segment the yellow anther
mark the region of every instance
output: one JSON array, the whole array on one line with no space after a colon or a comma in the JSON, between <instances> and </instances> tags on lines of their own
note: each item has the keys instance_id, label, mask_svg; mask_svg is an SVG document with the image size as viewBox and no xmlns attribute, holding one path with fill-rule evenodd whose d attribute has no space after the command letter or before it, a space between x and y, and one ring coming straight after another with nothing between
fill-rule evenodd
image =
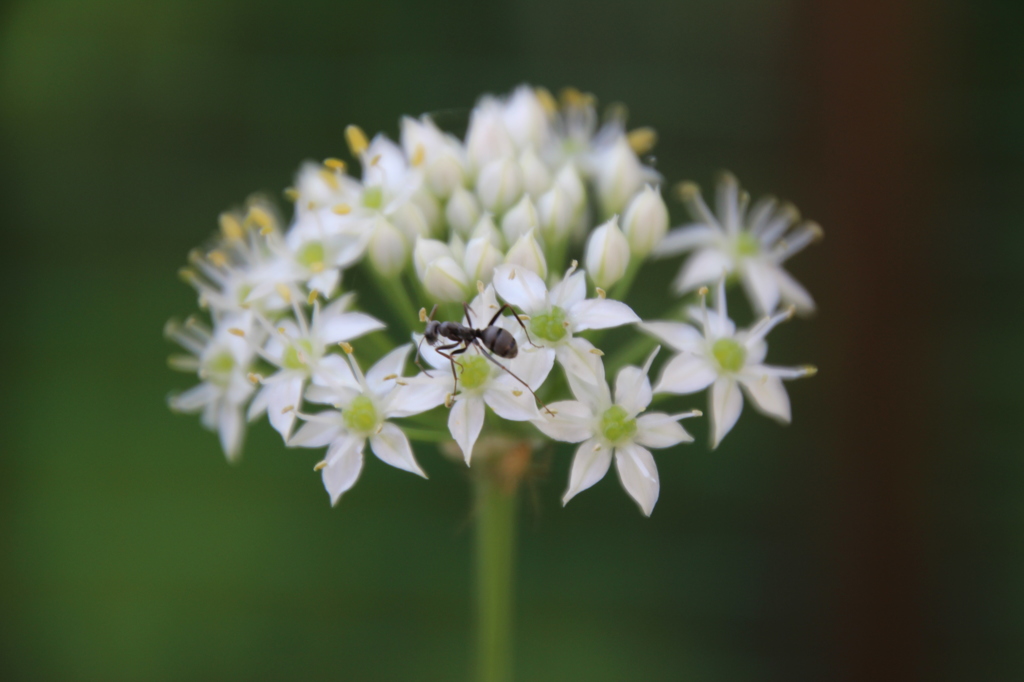
<instances>
[{"instance_id":1,"label":"yellow anther","mask_svg":"<svg viewBox=\"0 0 1024 682\"><path fill-rule=\"evenodd\" d=\"M701 410L695 409L691 411L691 415L694 417L701 417L703 416L703 412Z\"/></svg>"},{"instance_id":2,"label":"yellow anther","mask_svg":"<svg viewBox=\"0 0 1024 682\"><path fill-rule=\"evenodd\" d=\"M322 470L328 466L328 462L326 460L322 460L316 464L313 468L314 472L318 472Z\"/></svg>"},{"instance_id":3,"label":"yellow anther","mask_svg":"<svg viewBox=\"0 0 1024 682\"><path fill-rule=\"evenodd\" d=\"M307 304L312 306L315 302L321 293L316 289L314 289L309 292L307 299Z\"/></svg>"},{"instance_id":4,"label":"yellow anther","mask_svg":"<svg viewBox=\"0 0 1024 682\"><path fill-rule=\"evenodd\" d=\"M409 384L408 383L399 379L396 379L396 384L400 386L406 386Z\"/></svg>"},{"instance_id":5,"label":"yellow anther","mask_svg":"<svg viewBox=\"0 0 1024 682\"><path fill-rule=\"evenodd\" d=\"M532 318L530 316L526 314L520 313L519 316L520 320L528 321Z\"/></svg>"},{"instance_id":6,"label":"yellow anther","mask_svg":"<svg viewBox=\"0 0 1024 682\"><path fill-rule=\"evenodd\" d=\"M786 315L787 319L791 319L795 316L796 312L796 305L790 305L786 310Z\"/></svg>"},{"instance_id":7,"label":"yellow anther","mask_svg":"<svg viewBox=\"0 0 1024 682\"><path fill-rule=\"evenodd\" d=\"M207 257L214 266L221 268L227 266L227 256L221 251L215 250L208 253Z\"/></svg>"},{"instance_id":8,"label":"yellow anther","mask_svg":"<svg viewBox=\"0 0 1024 682\"><path fill-rule=\"evenodd\" d=\"M523 392L522 391L517 389L512 389L512 393L515 397L519 397L521 396Z\"/></svg>"},{"instance_id":9,"label":"yellow anther","mask_svg":"<svg viewBox=\"0 0 1024 682\"><path fill-rule=\"evenodd\" d=\"M425 159L426 151L423 144L417 144L410 160L411 165L415 167L422 165Z\"/></svg>"},{"instance_id":10,"label":"yellow anther","mask_svg":"<svg viewBox=\"0 0 1024 682\"><path fill-rule=\"evenodd\" d=\"M379 434L382 432L384 424L382 422L377 428L375 433L378 434Z\"/></svg>"},{"instance_id":11,"label":"yellow anther","mask_svg":"<svg viewBox=\"0 0 1024 682\"><path fill-rule=\"evenodd\" d=\"M344 161L331 157L333 158L328 158L323 161L323 165L327 168L336 171L344 173L346 169L346 165Z\"/></svg>"},{"instance_id":12,"label":"yellow anther","mask_svg":"<svg viewBox=\"0 0 1024 682\"><path fill-rule=\"evenodd\" d=\"M347 354L351 355L353 352L353 347L348 343L343 341L338 344L343 350Z\"/></svg>"},{"instance_id":13,"label":"yellow anther","mask_svg":"<svg viewBox=\"0 0 1024 682\"><path fill-rule=\"evenodd\" d=\"M258 226L261 234L266 234L274 229L274 219L267 210L260 206L251 206L246 217L246 223Z\"/></svg>"},{"instance_id":14,"label":"yellow anther","mask_svg":"<svg viewBox=\"0 0 1024 682\"><path fill-rule=\"evenodd\" d=\"M603 356L604 352L599 349L595 348L593 348L589 350L590 353L599 356Z\"/></svg>"},{"instance_id":15,"label":"yellow anther","mask_svg":"<svg viewBox=\"0 0 1024 682\"><path fill-rule=\"evenodd\" d=\"M309 268L312 273L319 273L323 272L325 268L325 264L321 261L316 261L310 264Z\"/></svg>"},{"instance_id":16,"label":"yellow anther","mask_svg":"<svg viewBox=\"0 0 1024 682\"><path fill-rule=\"evenodd\" d=\"M236 240L241 239L244 233L242 226L238 219L234 214L225 212L219 215L219 223L221 231L225 239L230 240Z\"/></svg>"},{"instance_id":17,"label":"yellow anther","mask_svg":"<svg viewBox=\"0 0 1024 682\"><path fill-rule=\"evenodd\" d=\"M242 329L236 328L229 328L228 331L231 334L240 337L244 337L245 333Z\"/></svg>"},{"instance_id":18,"label":"yellow anther","mask_svg":"<svg viewBox=\"0 0 1024 682\"><path fill-rule=\"evenodd\" d=\"M653 128L647 127L641 127L628 132L627 135L627 142L634 152L638 155L643 155L653 149L657 141L657 133Z\"/></svg>"},{"instance_id":19,"label":"yellow anther","mask_svg":"<svg viewBox=\"0 0 1024 682\"><path fill-rule=\"evenodd\" d=\"M708 287L704 286L703 286L699 288L697 292L698 296L699 296L703 297L708 295L709 291Z\"/></svg>"},{"instance_id":20,"label":"yellow anther","mask_svg":"<svg viewBox=\"0 0 1024 682\"><path fill-rule=\"evenodd\" d=\"M606 297L606 291L599 287L595 287L595 291L599 299L605 299Z\"/></svg>"},{"instance_id":21,"label":"yellow anther","mask_svg":"<svg viewBox=\"0 0 1024 682\"><path fill-rule=\"evenodd\" d=\"M369 145L368 139L362 129L355 125L348 125L345 130L346 141L353 156L359 156L365 152Z\"/></svg>"},{"instance_id":22,"label":"yellow anther","mask_svg":"<svg viewBox=\"0 0 1024 682\"><path fill-rule=\"evenodd\" d=\"M285 327L281 326L280 326L276 328L278 332L283 335L286 334L286 330Z\"/></svg>"},{"instance_id":23,"label":"yellow anther","mask_svg":"<svg viewBox=\"0 0 1024 682\"><path fill-rule=\"evenodd\" d=\"M510 270L510 273L508 277L508 280L515 280L516 271L514 268Z\"/></svg>"},{"instance_id":24,"label":"yellow anther","mask_svg":"<svg viewBox=\"0 0 1024 682\"><path fill-rule=\"evenodd\" d=\"M326 184L333 190L337 191L340 187L338 180L335 173L323 168L321 168L318 174L322 181Z\"/></svg>"},{"instance_id":25,"label":"yellow anther","mask_svg":"<svg viewBox=\"0 0 1024 682\"><path fill-rule=\"evenodd\" d=\"M332 209L332 212L338 215L346 215L352 212L351 206L344 203L335 205Z\"/></svg>"},{"instance_id":26,"label":"yellow anther","mask_svg":"<svg viewBox=\"0 0 1024 682\"><path fill-rule=\"evenodd\" d=\"M178 272L179 277L187 283L191 283L195 281L198 277L196 272L190 268L181 268Z\"/></svg>"},{"instance_id":27,"label":"yellow anther","mask_svg":"<svg viewBox=\"0 0 1024 682\"><path fill-rule=\"evenodd\" d=\"M300 196L298 190L292 187L289 187L284 189L283 193L286 199L290 201L294 202L298 200Z\"/></svg>"},{"instance_id":28,"label":"yellow anther","mask_svg":"<svg viewBox=\"0 0 1024 682\"><path fill-rule=\"evenodd\" d=\"M595 101L594 96L588 93L584 93L575 88L569 87L561 89L560 98L564 107L569 108L583 108L594 105Z\"/></svg>"},{"instance_id":29,"label":"yellow anther","mask_svg":"<svg viewBox=\"0 0 1024 682\"><path fill-rule=\"evenodd\" d=\"M419 312L419 320L424 323L428 321L428 319L427 312L425 308L421 308Z\"/></svg>"},{"instance_id":30,"label":"yellow anther","mask_svg":"<svg viewBox=\"0 0 1024 682\"><path fill-rule=\"evenodd\" d=\"M482 294L485 290L485 286L483 282L477 279L476 286L478 293Z\"/></svg>"},{"instance_id":31,"label":"yellow anther","mask_svg":"<svg viewBox=\"0 0 1024 682\"><path fill-rule=\"evenodd\" d=\"M806 222L806 228L811 232L814 239L819 240L823 239L824 235L824 231L818 223L812 221Z\"/></svg>"},{"instance_id":32,"label":"yellow anther","mask_svg":"<svg viewBox=\"0 0 1024 682\"><path fill-rule=\"evenodd\" d=\"M815 376L818 372L818 368L812 365L808 365L803 367L802 368L805 377L810 377Z\"/></svg>"},{"instance_id":33,"label":"yellow anther","mask_svg":"<svg viewBox=\"0 0 1024 682\"><path fill-rule=\"evenodd\" d=\"M570 268L573 272L574 271L578 268L578 260L574 259L573 259L570 264Z\"/></svg>"},{"instance_id":34,"label":"yellow anther","mask_svg":"<svg viewBox=\"0 0 1024 682\"><path fill-rule=\"evenodd\" d=\"M383 378L383 381L393 380L398 378L398 375L393 373L388 375Z\"/></svg>"},{"instance_id":35,"label":"yellow anther","mask_svg":"<svg viewBox=\"0 0 1024 682\"><path fill-rule=\"evenodd\" d=\"M293 405L289 405L291 406L287 406L281 410L281 414L286 414L294 410L295 406Z\"/></svg>"},{"instance_id":36,"label":"yellow anther","mask_svg":"<svg viewBox=\"0 0 1024 682\"><path fill-rule=\"evenodd\" d=\"M253 384L256 385L260 383L262 379L260 375L253 373L249 373L247 376L248 381Z\"/></svg>"},{"instance_id":37,"label":"yellow anther","mask_svg":"<svg viewBox=\"0 0 1024 682\"><path fill-rule=\"evenodd\" d=\"M562 322L563 327L567 329L570 327L570 322L567 320L566 320Z\"/></svg>"},{"instance_id":38,"label":"yellow anther","mask_svg":"<svg viewBox=\"0 0 1024 682\"><path fill-rule=\"evenodd\" d=\"M375 156L371 159L370 165L372 166L376 166L380 161L382 157L383 156L379 154Z\"/></svg>"},{"instance_id":39,"label":"yellow anther","mask_svg":"<svg viewBox=\"0 0 1024 682\"><path fill-rule=\"evenodd\" d=\"M536 97L539 103L546 113L550 116L554 115L557 111L557 104L554 97L552 95L546 88L538 87L534 91Z\"/></svg>"},{"instance_id":40,"label":"yellow anther","mask_svg":"<svg viewBox=\"0 0 1024 682\"><path fill-rule=\"evenodd\" d=\"M451 393L447 393L445 399L444 404L446 408L451 408L453 404L453 396Z\"/></svg>"},{"instance_id":41,"label":"yellow anther","mask_svg":"<svg viewBox=\"0 0 1024 682\"><path fill-rule=\"evenodd\" d=\"M678 183L675 187L675 193L677 198L683 203L687 203L695 199L700 193L699 185L691 181L685 181Z\"/></svg>"},{"instance_id":42,"label":"yellow anther","mask_svg":"<svg viewBox=\"0 0 1024 682\"><path fill-rule=\"evenodd\" d=\"M277 293L286 303L290 303L292 299L292 295L291 291L288 286L282 283L278 283L275 287Z\"/></svg>"}]
</instances>

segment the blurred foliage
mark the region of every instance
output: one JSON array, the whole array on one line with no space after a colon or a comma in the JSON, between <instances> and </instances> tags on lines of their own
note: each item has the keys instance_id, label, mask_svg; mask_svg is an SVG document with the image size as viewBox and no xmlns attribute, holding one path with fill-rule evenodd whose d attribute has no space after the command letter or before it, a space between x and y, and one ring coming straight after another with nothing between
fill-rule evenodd
<instances>
[{"instance_id":1,"label":"blurred foliage","mask_svg":"<svg viewBox=\"0 0 1024 682\"><path fill-rule=\"evenodd\" d=\"M8 190L3 212L8 300L4 446L0 462L0 671L5 679L114 680L250 679L454 680L470 671L470 499L465 470L426 448L420 455L429 483L369 459L361 481L334 510L312 468L316 453L287 451L264 422L251 431L242 466L230 467L196 419L169 414L164 396L189 382L166 369L162 323L194 308L194 294L174 276L188 251L213 232L217 214L257 190L278 198L301 160L342 154L345 123L396 134L399 115L433 111L441 124L459 128L477 96L529 82L556 88L571 84L630 106L632 122L659 130L658 167L671 183L689 177L709 186L715 169L730 168L750 190L802 200L808 172L791 150L804 124L794 53L804 40L793 4L750 0L616 3L556 0L509 3L407 2L38 0L13 3L0 10L0 178ZM703 425L691 422L699 444L658 454L663 494L652 519L644 519L612 476L561 509L570 451L561 449L531 485L522 511L516 667L520 680L719 680L829 679L834 671L829 532L832 472L829 404L843 389L823 377L791 385L796 425L786 430L750 412L717 452L707 451ZM938 541L930 612L965 640L963 655L944 653L953 670L968 669L977 643L1007 680L1024 669L1012 645L1023 631L1019 541L1010 554L1003 536L1020 532L1020 458L985 458L983 467L949 456L933 480L939 499L964 479L969 490L929 521L981 553L1004 552L1002 562L979 570ZM970 68L986 75L962 115L985 129L979 151L965 139L961 155L994 165L974 183L999 183L1007 199L980 217L1018 225L1024 91L1019 12L993 4L971 15L981 56ZM970 314L981 326L1014 308L1021 232L998 247L978 244L968 232L943 257L963 256L980 289L1004 291ZM1015 361L1009 375L980 380L961 367L956 387L986 413L981 448L1013 451L1018 412L1001 401L1022 370ZM773 333L770 359L781 364L815 361L830 317L788 325ZM986 344L960 330L935 348L952 354L973 347L973 369L1021 343L1021 323L1005 320ZM813 291L826 274L811 251L792 266ZM668 300L653 295L637 302L643 316L660 312ZM644 276L668 281L675 264L660 264Z\"/></svg>"}]
</instances>

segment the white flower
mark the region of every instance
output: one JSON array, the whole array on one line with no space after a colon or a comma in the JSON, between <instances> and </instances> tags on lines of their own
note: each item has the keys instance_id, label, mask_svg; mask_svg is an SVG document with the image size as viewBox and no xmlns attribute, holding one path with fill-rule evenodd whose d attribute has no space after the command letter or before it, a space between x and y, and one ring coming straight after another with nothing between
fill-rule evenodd
<instances>
[{"instance_id":1,"label":"white flower","mask_svg":"<svg viewBox=\"0 0 1024 682\"><path fill-rule=\"evenodd\" d=\"M427 293L438 302L464 302L470 292L473 282L490 283L495 266L501 263L503 256L486 236L473 238L464 246L454 236L450 245L436 240L418 239L414 251L414 265Z\"/></svg>"},{"instance_id":2,"label":"white flower","mask_svg":"<svg viewBox=\"0 0 1024 682\"><path fill-rule=\"evenodd\" d=\"M224 318L212 332L204 325L192 319L182 325L170 321L165 331L167 335L193 354L185 356L172 356L171 363L175 369L197 372L202 382L181 394L171 396L168 401L172 410L187 413L200 413L203 426L218 433L222 448L228 460L234 462L240 458L244 432L243 408L255 389L248 377L254 354L252 347L242 337L253 330L251 313Z\"/></svg>"},{"instance_id":3,"label":"white flower","mask_svg":"<svg viewBox=\"0 0 1024 682\"><path fill-rule=\"evenodd\" d=\"M473 172L477 173L490 162L507 157L514 157L517 152L516 144L505 124L503 104L494 96L485 96L479 101L470 114L470 120L465 142L469 164Z\"/></svg>"},{"instance_id":4,"label":"white flower","mask_svg":"<svg viewBox=\"0 0 1024 682\"><path fill-rule=\"evenodd\" d=\"M502 110L502 118L506 129L519 149L540 148L545 144L550 133L550 123L549 116L541 100L533 89L525 85L519 85L503 105Z\"/></svg>"},{"instance_id":5,"label":"white flower","mask_svg":"<svg viewBox=\"0 0 1024 682\"><path fill-rule=\"evenodd\" d=\"M507 264L496 267L493 282L497 295L530 317L527 325L532 343L555 350L556 357L567 373L588 382L595 382L600 363L599 353L590 342L573 334L590 329L602 329L640 322L630 307L621 302L602 298L586 300L586 285L584 272L575 272L575 263L568 270L564 279L549 291L541 278L533 271L521 266Z\"/></svg>"},{"instance_id":6,"label":"white flower","mask_svg":"<svg viewBox=\"0 0 1024 682\"><path fill-rule=\"evenodd\" d=\"M535 198L547 191L552 184L552 172L532 148L528 148L519 156L519 163L522 173L525 193Z\"/></svg>"},{"instance_id":7,"label":"white flower","mask_svg":"<svg viewBox=\"0 0 1024 682\"><path fill-rule=\"evenodd\" d=\"M619 228L617 216L613 216L610 220L595 229L589 238L585 254L586 269L597 286L608 289L618 282L625 273L630 260L630 247L625 235Z\"/></svg>"},{"instance_id":8,"label":"white flower","mask_svg":"<svg viewBox=\"0 0 1024 682\"><path fill-rule=\"evenodd\" d=\"M330 495L332 504L337 504L342 494L353 486L362 470L364 445L369 439L371 449L378 458L391 466L426 477L414 457L409 441L399 427L386 420L414 415L437 407L444 402L444 387L424 377L403 378L402 373L412 345L406 344L387 354L364 376L354 358L350 356L351 370L348 381L340 380L341 372L326 382L319 374L313 377L326 385L315 385L307 389L307 399L313 402L330 403L341 409L300 416L307 421L289 441L289 445L303 447L328 447L326 457L321 465L324 484Z\"/></svg>"},{"instance_id":9,"label":"white flower","mask_svg":"<svg viewBox=\"0 0 1024 682\"><path fill-rule=\"evenodd\" d=\"M501 221L501 229L507 244L514 244L524 235L532 229L539 227L539 219L537 211L529 195L524 194L518 203L504 215Z\"/></svg>"},{"instance_id":10,"label":"white flower","mask_svg":"<svg viewBox=\"0 0 1024 682\"><path fill-rule=\"evenodd\" d=\"M748 296L756 310L763 315L771 314L782 303L796 306L797 312L806 313L814 311L814 302L809 293L783 269L782 263L822 235L821 228L814 222L805 222L793 227L800 217L791 205L779 206L774 199L768 198L759 201L747 212L748 194L740 192L736 179L730 174L725 174L718 184L716 214L712 214L703 200L698 187L691 183L684 184L680 193L697 222L671 231L656 250L657 256L666 257L689 251L694 251L684 265L674 283L674 288L681 293L692 291L702 285L716 282L724 272L738 274Z\"/></svg>"},{"instance_id":11,"label":"white flower","mask_svg":"<svg viewBox=\"0 0 1024 682\"><path fill-rule=\"evenodd\" d=\"M636 257L645 257L656 248L668 231L669 216L667 207L659 191L648 185L633 198L626 210L623 221L623 230L627 236L632 253Z\"/></svg>"},{"instance_id":12,"label":"white flower","mask_svg":"<svg viewBox=\"0 0 1024 682\"><path fill-rule=\"evenodd\" d=\"M422 168L426 182L433 194L440 198L446 198L464 182L466 159L465 151L460 141L455 137L440 130L428 115L424 115L418 120L404 116L401 123L401 144L411 165Z\"/></svg>"},{"instance_id":13,"label":"white flower","mask_svg":"<svg viewBox=\"0 0 1024 682\"><path fill-rule=\"evenodd\" d=\"M557 441L582 442L574 457L569 486L563 498L563 504L604 477L614 457L621 484L648 517L651 513L659 496L659 477L654 459L648 448L665 448L694 440L678 423L680 419L701 415L697 411L674 415L659 413L642 414L652 400L652 390L647 374L658 349L654 350L642 369L629 365L620 371L616 380L614 402L605 380L602 362L599 382L595 385L570 382L577 400L553 403L549 408L555 414L542 413L533 423L544 433Z\"/></svg>"},{"instance_id":14,"label":"white flower","mask_svg":"<svg viewBox=\"0 0 1024 682\"><path fill-rule=\"evenodd\" d=\"M763 319L749 330L737 332L735 325L727 316L724 279L717 286L717 311L708 311L705 303L706 289L701 289L701 308L689 310L690 317L701 324L702 332L685 323L669 322L648 322L640 324L642 329L663 341L679 353L665 365L654 391L681 394L695 393L710 386L709 408L712 425L711 447L716 447L735 424L742 410L743 401L741 387L759 411L783 423L789 423L791 416L790 401L781 381L815 375L816 369L810 366L788 368L762 364L768 350L764 338L773 327L792 316L792 309Z\"/></svg>"},{"instance_id":15,"label":"white flower","mask_svg":"<svg viewBox=\"0 0 1024 682\"><path fill-rule=\"evenodd\" d=\"M505 256L505 264L520 266L535 273L542 279L547 277L547 267L545 255L535 236L535 229L531 228L512 245Z\"/></svg>"},{"instance_id":16,"label":"white flower","mask_svg":"<svg viewBox=\"0 0 1024 682\"><path fill-rule=\"evenodd\" d=\"M450 196L445 208L445 218L453 230L462 235L467 235L481 217L481 210L479 202L473 193L462 187L457 187Z\"/></svg>"},{"instance_id":17,"label":"white flower","mask_svg":"<svg viewBox=\"0 0 1024 682\"><path fill-rule=\"evenodd\" d=\"M549 374L554 362L554 353L550 350L528 353L522 352L522 346L527 343L518 322L509 316L501 316L494 325L512 333L521 349L516 358L487 357L474 345L467 351L455 356L458 391L449 415L448 425L452 435L460 447L468 465L472 456L473 448L483 426L485 404L502 418L514 421L528 421L537 418L539 414L533 392L537 390ZM467 325L483 328L499 310L493 286L487 286L469 305L471 319L465 321ZM420 351L426 362L443 373L437 378L448 386L454 386L453 378L444 374L451 371L452 363L427 343L420 346Z\"/></svg>"},{"instance_id":18,"label":"white flower","mask_svg":"<svg viewBox=\"0 0 1024 682\"><path fill-rule=\"evenodd\" d=\"M278 368L277 372L261 381L263 386L250 405L247 417L251 422L266 411L271 424L287 442L295 420L295 413L299 409L305 384L327 356L328 347L386 327L380 320L361 312L346 312L355 295L350 293L339 298L323 308L315 301L311 321L308 325L304 315L297 307L296 318L264 323L269 335L260 356Z\"/></svg>"},{"instance_id":19,"label":"white flower","mask_svg":"<svg viewBox=\"0 0 1024 682\"><path fill-rule=\"evenodd\" d=\"M477 195L483 208L497 214L502 213L512 206L519 198L523 191L523 179L521 170L514 157L503 157L490 162L482 168L477 179L476 190Z\"/></svg>"},{"instance_id":20,"label":"white flower","mask_svg":"<svg viewBox=\"0 0 1024 682\"><path fill-rule=\"evenodd\" d=\"M647 183L657 182L661 177L656 171L642 164L630 144L626 136L622 135L605 151L596 156L594 160L594 171L598 197L605 215L611 215L622 211L629 200Z\"/></svg>"}]
</instances>

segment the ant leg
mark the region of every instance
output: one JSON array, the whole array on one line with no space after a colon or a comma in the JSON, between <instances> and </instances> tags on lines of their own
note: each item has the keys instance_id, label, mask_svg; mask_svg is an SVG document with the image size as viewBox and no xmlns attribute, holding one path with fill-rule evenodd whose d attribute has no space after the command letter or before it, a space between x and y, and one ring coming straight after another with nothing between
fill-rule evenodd
<instances>
[{"instance_id":1,"label":"ant leg","mask_svg":"<svg viewBox=\"0 0 1024 682\"><path fill-rule=\"evenodd\" d=\"M507 373L517 381L527 388L531 393L539 405L553 417L555 413L544 403L539 398L535 392L528 384L495 358L492 354L477 341L473 340L472 344L486 357L492 362Z\"/></svg>"},{"instance_id":2,"label":"ant leg","mask_svg":"<svg viewBox=\"0 0 1024 682\"><path fill-rule=\"evenodd\" d=\"M436 348L437 353L450 361L454 384L452 394L454 395L457 391L458 376L455 368L457 364L462 364L456 362L453 356L465 352L465 348L459 350L459 346L461 342L454 343L442 346ZM443 351L452 351L450 354Z\"/></svg>"},{"instance_id":3,"label":"ant leg","mask_svg":"<svg viewBox=\"0 0 1024 682\"><path fill-rule=\"evenodd\" d=\"M417 367L428 377L432 377L428 370L423 367L419 360L420 356L421 347L425 338L426 337L422 337L417 345L417 349L414 358L414 362Z\"/></svg>"},{"instance_id":4,"label":"ant leg","mask_svg":"<svg viewBox=\"0 0 1024 682\"><path fill-rule=\"evenodd\" d=\"M439 304L435 303L428 317L428 321L429 321L433 320L438 308Z\"/></svg>"},{"instance_id":5,"label":"ant leg","mask_svg":"<svg viewBox=\"0 0 1024 682\"><path fill-rule=\"evenodd\" d=\"M506 309L510 310L517 321L523 329L526 335L528 342L533 346L537 348L541 347L533 342L528 330L518 314L510 304L505 303L498 310L487 325L489 327L495 323L501 314Z\"/></svg>"},{"instance_id":6,"label":"ant leg","mask_svg":"<svg viewBox=\"0 0 1024 682\"><path fill-rule=\"evenodd\" d=\"M471 328L473 327L471 311L467 303L463 302L463 306L465 313L465 317L467 322L467 326Z\"/></svg>"}]
</instances>

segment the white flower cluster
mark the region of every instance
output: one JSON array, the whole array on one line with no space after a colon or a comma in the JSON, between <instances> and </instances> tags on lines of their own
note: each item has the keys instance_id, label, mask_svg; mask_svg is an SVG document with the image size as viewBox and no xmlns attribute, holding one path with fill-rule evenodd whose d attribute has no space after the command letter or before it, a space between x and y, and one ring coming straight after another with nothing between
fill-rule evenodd
<instances>
[{"instance_id":1,"label":"white flower cluster","mask_svg":"<svg viewBox=\"0 0 1024 682\"><path fill-rule=\"evenodd\" d=\"M627 130L619 108L600 127L593 97L565 90L559 102L545 90L521 86L505 98L486 96L473 109L464 141L440 130L429 116L402 119L398 144L381 134L371 140L355 125L345 129L349 150L362 171L353 177L342 159L303 164L288 194L296 206L286 229L271 203L255 197L240 211L224 213L214 245L192 253L182 276L195 287L210 321L169 322L167 333L190 353L171 357L173 368L198 374L200 384L169 399L172 410L201 413L203 425L218 432L228 459L239 458L246 424L264 415L289 446L328 449L318 467L333 504L355 483L362 469L365 444L386 464L425 476L408 440L449 438L458 444L468 465L485 428L501 434L579 443L564 502L603 478L614 458L621 483L646 515L651 513L659 493L658 471L650 450L693 441L678 422L701 412L647 412L656 392L669 395L709 390L714 447L739 418L743 389L758 409L784 422L791 416L782 381L814 371L765 366L765 335L777 322L814 306L809 295L780 266L821 231L810 223L791 230L795 211L767 200L750 209L731 176L720 185L717 217L708 211L694 185L682 190L699 223L671 231L657 172L640 159L656 141L651 129ZM646 258L672 255L695 249L675 285L679 294L700 288L700 306L687 309L699 329L680 321L643 322L623 300ZM605 379L605 355L588 332L635 324L674 350L653 390L647 375L658 352L655 348L642 368L620 362L613 394ZM358 265L372 277L392 325L354 309L356 291L343 292L343 272ZM724 281L737 274L764 320L740 333L726 315ZM375 331L359 351L379 360L364 374L349 343ZM716 310L706 310L704 283L718 287ZM428 318L424 310L438 303L447 322ZM577 398L544 404L562 388ZM584 270L570 255L579 248ZM407 375L411 358L421 371ZM776 313L780 300L792 306ZM420 356L434 369L422 370Z\"/></svg>"}]
</instances>

